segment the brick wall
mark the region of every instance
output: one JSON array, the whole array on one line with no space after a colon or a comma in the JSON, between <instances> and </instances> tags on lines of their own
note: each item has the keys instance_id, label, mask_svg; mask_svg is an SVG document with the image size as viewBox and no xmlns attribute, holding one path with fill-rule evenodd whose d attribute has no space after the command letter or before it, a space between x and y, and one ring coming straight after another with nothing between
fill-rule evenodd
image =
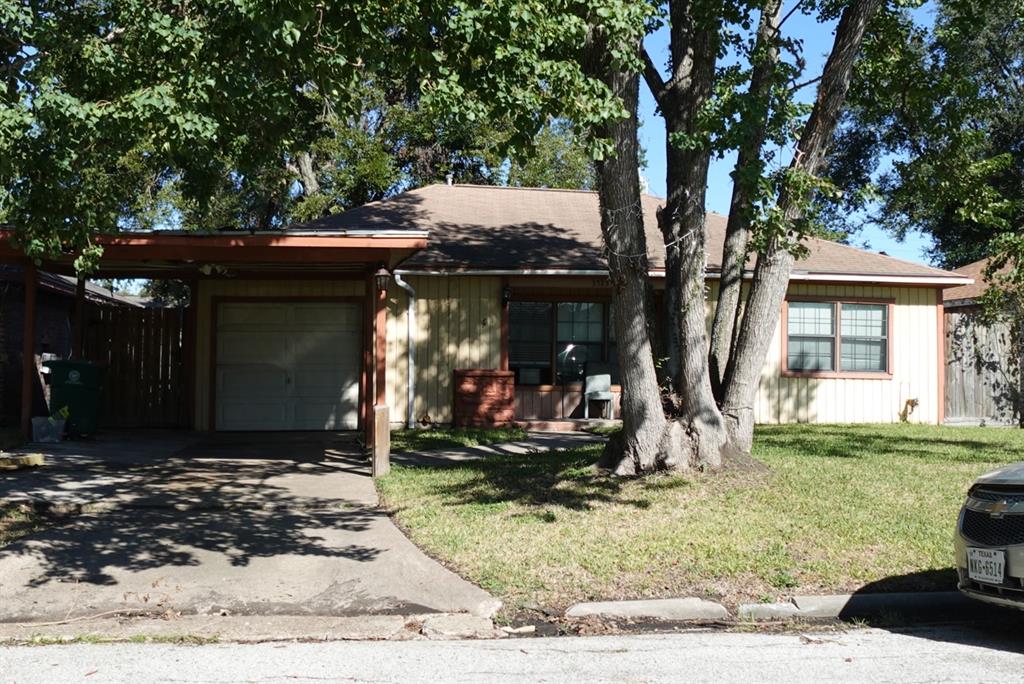
<instances>
[{"instance_id":1,"label":"brick wall","mask_svg":"<svg viewBox=\"0 0 1024 684\"><path fill-rule=\"evenodd\" d=\"M24 311L23 290L20 284L11 283L0 294L0 368L0 424L17 424L20 413L21 375ZM64 358L71 354L71 325L74 303L72 298L40 290L37 297L35 354L52 353ZM33 410L34 415L46 415L48 390L41 377L37 378Z\"/></svg>"}]
</instances>

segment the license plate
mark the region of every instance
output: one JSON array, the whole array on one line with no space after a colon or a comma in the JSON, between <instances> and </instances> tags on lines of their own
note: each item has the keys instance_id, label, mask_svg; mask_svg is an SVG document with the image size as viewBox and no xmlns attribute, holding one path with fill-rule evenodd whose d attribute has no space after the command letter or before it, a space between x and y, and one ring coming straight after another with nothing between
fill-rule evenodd
<instances>
[{"instance_id":1,"label":"license plate","mask_svg":"<svg viewBox=\"0 0 1024 684\"><path fill-rule=\"evenodd\" d=\"M967 562L969 578L979 582L1002 584L1004 580L1005 554L1004 550L998 550L974 548L967 548Z\"/></svg>"}]
</instances>

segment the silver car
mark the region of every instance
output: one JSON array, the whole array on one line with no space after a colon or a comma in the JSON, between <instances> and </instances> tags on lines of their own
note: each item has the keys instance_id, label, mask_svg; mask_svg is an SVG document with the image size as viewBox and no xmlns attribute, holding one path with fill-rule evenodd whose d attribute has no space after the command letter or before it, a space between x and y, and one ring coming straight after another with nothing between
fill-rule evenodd
<instances>
[{"instance_id":1,"label":"silver car","mask_svg":"<svg viewBox=\"0 0 1024 684\"><path fill-rule=\"evenodd\" d=\"M991 603L1024 609L1024 462L1019 462L980 476L970 489L959 516L955 544L960 591L969 596Z\"/></svg>"}]
</instances>

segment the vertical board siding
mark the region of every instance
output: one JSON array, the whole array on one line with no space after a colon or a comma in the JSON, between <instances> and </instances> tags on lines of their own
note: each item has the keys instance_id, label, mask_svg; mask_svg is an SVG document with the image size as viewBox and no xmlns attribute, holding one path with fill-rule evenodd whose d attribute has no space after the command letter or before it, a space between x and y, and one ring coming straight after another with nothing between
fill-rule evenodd
<instances>
[{"instance_id":1,"label":"vertical board siding","mask_svg":"<svg viewBox=\"0 0 1024 684\"><path fill-rule=\"evenodd\" d=\"M183 344L182 330L184 310L175 308L145 308L105 307L88 304L83 319L83 357L106 366L104 387L101 397L100 424L104 427L127 428L151 427L174 428L187 427L185 387L182 382Z\"/></svg>"},{"instance_id":2,"label":"vertical board siding","mask_svg":"<svg viewBox=\"0 0 1024 684\"><path fill-rule=\"evenodd\" d=\"M986 422L999 424L1014 424L1016 420L1016 398L1019 382L1015 364L1010 363L1012 351L1011 329L1006 322L999 321L986 325L980 319L981 310L976 307L958 307L945 310L946 385L946 416L949 421Z\"/></svg>"},{"instance_id":3,"label":"vertical board siding","mask_svg":"<svg viewBox=\"0 0 1024 684\"><path fill-rule=\"evenodd\" d=\"M942 324L935 305L934 288L868 287L853 285L791 284L788 294L842 298L866 297L896 300L893 308L892 379L877 379L781 377L781 333L778 327L773 335L754 406L757 423L823 423L898 422L900 412L908 398L920 403L910 416L911 422L936 423L939 409L937 326ZM456 276L409 276L405 278L416 291L414 338L415 384L413 415L416 422L451 423L453 404L453 374L456 369L499 369L501 360L501 279L497 277ZM201 280L197 299L196 380L196 429L207 429L209 406L211 298L233 296L278 298L285 297L359 297L365 292L362 280L324 280L308 281L273 281ZM388 366L387 399L393 423L404 423L407 415L407 387L409 372L407 360L407 293L393 283L388 294ZM542 417L557 414L563 397L545 396L522 397L521 411ZM713 300L717 295L717 281L708 282L708 325L710 330ZM174 363L165 372L174 374Z\"/></svg>"},{"instance_id":4,"label":"vertical board siding","mask_svg":"<svg viewBox=\"0 0 1024 684\"><path fill-rule=\"evenodd\" d=\"M892 423L900 421L900 412L908 399L917 399L918 405L908 417L914 423L937 423L939 407L937 326L942 324L935 305L935 290L930 288L894 287L868 287L853 285L790 284L787 294L835 298L858 298L893 299L892 377L883 379L782 377L781 321L773 336L754 405L756 423Z\"/></svg>"},{"instance_id":5,"label":"vertical board siding","mask_svg":"<svg viewBox=\"0 0 1024 684\"><path fill-rule=\"evenodd\" d=\"M501 357L501 279L497 277L451 276L405 277L416 292L415 320L415 372L414 419L418 422L450 423L452 419L453 396L453 374L456 369L499 369ZM392 422L403 422L407 413L407 324L404 316L407 305L407 294L395 286L389 294L395 310L402 311L401 318L392 315L394 323L389 329L389 372L394 379L389 385L388 399L392 414Z\"/></svg>"},{"instance_id":6,"label":"vertical board siding","mask_svg":"<svg viewBox=\"0 0 1024 684\"><path fill-rule=\"evenodd\" d=\"M326 279L319 280L199 280L196 302L195 394L195 430L210 430L209 419L210 381L212 308L212 298L217 297L264 297L269 299L295 297L362 297L366 287L362 280L334 280Z\"/></svg>"}]
</instances>

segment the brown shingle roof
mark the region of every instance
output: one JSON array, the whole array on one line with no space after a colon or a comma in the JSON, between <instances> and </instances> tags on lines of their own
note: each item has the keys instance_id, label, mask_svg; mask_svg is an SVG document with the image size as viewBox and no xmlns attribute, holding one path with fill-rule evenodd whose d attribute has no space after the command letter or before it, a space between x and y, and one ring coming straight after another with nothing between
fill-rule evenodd
<instances>
[{"instance_id":1,"label":"brown shingle roof","mask_svg":"<svg viewBox=\"0 0 1024 684\"><path fill-rule=\"evenodd\" d=\"M463 185L431 185L363 206L320 221L330 229L399 229L418 228L430 231L428 247L410 257L400 267L411 270L471 270L528 269L604 270L606 266L603 256L597 193L583 191ZM956 277L953 273L814 238L808 240L809 255L795 265L795 273L935 277ZM655 215L664 200L644 195L642 203L651 267L657 270L664 267L665 250ZM726 222L725 216L709 213L708 269L713 272L719 269Z\"/></svg>"},{"instance_id":2,"label":"brown shingle roof","mask_svg":"<svg viewBox=\"0 0 1024 684\"><path fill-rule=\"evenodd\" d=\"M985 258L958 268L953 272L975 280L972 284L955 287L944 290L943 295L944 301L973 300L981 296L988 289L989 284L984 277L984 271L990 259ZM1006 266L999 272L1005 272L1010 266Z\"/></svg>"}]
</instances>

